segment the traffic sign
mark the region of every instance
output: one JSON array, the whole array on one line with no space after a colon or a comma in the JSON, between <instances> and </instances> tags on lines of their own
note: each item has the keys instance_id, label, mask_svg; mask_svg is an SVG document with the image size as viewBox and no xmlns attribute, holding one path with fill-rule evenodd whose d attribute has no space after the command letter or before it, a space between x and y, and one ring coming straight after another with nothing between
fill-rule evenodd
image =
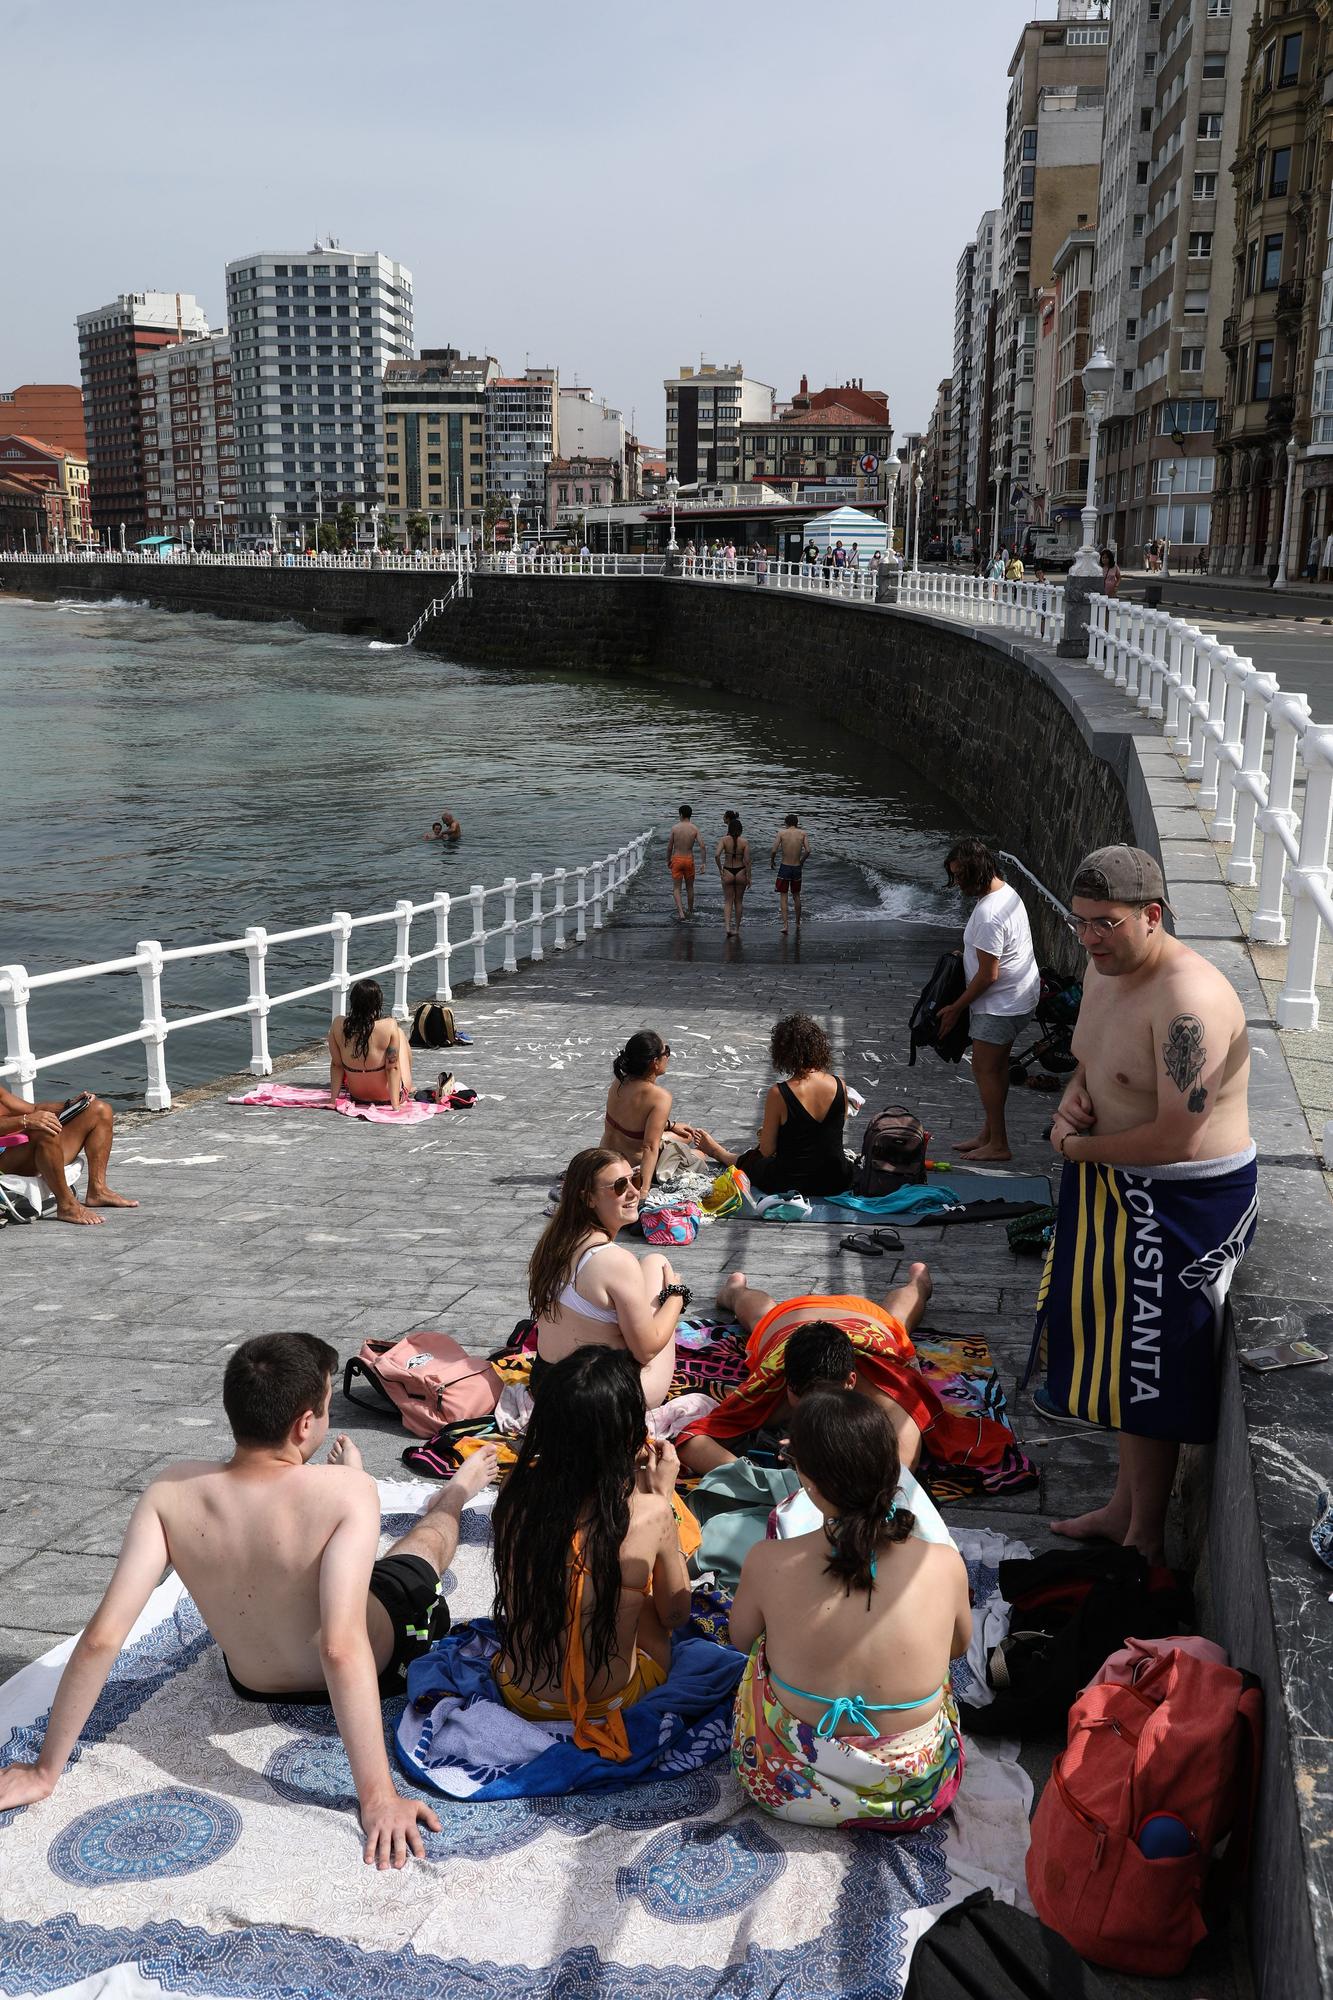
<instances>
[{"instance_id":1,"label":"traffic sign","mask_svg":"<svg viewBox=\"0 0 1333 2000\"><path fill-rule=\"evenodd\" d=\"M879 457L872 453L868 453L860 458L859 463L860 470L867 474L873 474L879 470Z\"/></svg>"}]
</instances>

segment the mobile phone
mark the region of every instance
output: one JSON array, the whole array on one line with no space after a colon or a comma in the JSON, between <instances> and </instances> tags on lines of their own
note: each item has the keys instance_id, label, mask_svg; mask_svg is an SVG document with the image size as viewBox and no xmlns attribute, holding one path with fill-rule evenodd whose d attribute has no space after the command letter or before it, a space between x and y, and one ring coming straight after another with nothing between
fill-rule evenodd
<instances>
[{"instance_id":1,"label":"mobile phone","mask_svg":"<svg viewBox=\"0 0 1333 2000\"><path fill-rule=\"evenodd\" d=\"M84 1111L93 1102L93 1092L84 1092L77 1098L70 1101L57 1114L57 1122L63 1127Z\"/></svg>"},{"instance_id":2,"label":"mobile phone","mask_svg":"<svg viewBox=\"0 0 1333 2000\"><path fill-rule=\"evenodd\" d=\"M1241 1351L1238 1358L1248 1367L1257 1371L1266 1371L1307 1365L1328 1360L1328 1355L1303 1338Z\"/></svg>"}]
</instances>

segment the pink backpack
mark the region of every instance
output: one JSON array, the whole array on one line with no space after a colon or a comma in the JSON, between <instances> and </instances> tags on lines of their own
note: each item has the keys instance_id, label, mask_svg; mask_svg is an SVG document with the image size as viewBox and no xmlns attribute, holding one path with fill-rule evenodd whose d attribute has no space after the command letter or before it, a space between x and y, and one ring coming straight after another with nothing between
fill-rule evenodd
<instances>
[{"instance_id":1,"label":"pink backpack","mask_svg":"<svg viewBox=\"0 0 1333 2000\"><path fill-rule=\"evenodd\" d=\"M449 1424L490 1414L495 1409L503 1384L489 1362L467 1354L449 1335L436 1332L420 1332L389 1340L367 1340L345 1367L343 1391L348 1400L369 1407L392 1406L398 1413L405 1428L416 1437L428 1437ZM352 1394L352 1383L363 1376L383 1401L370 1405Z\"/></svg>"}]
</instances>

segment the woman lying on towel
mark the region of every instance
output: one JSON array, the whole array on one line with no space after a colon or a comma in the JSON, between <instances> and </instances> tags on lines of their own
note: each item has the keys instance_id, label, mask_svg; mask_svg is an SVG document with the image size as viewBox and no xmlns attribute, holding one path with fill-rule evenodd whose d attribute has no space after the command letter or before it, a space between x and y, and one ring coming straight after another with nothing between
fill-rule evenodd
<instances>
[{"instance_id":1,"label":"woman lying on towel","mask_svg":"<svg viewBox=\"0 0 1333 2000\"><path fill-rule=\"evenodd\" d=\"M735 1709L731 1761L753 1801L778 1816L816 1825L913 1831L941 1816L962 1783L963 1751L949 1678L949 1659L965 1652L971 1637L968 1578L954 1546L915 1538L913 1516L899 1496L900 1469L895 1432L881 1408L861 1397L830 1386L803 1395L791 1418L790 1456L804 1489L823 1519L820 1530L791 1540L759 1542L746 1556L730 1619L731 1644L750 1653Z\"/></svg>"},{"instance_id":2,"label":"woman lying on towel","mask_svg":"<svg viewBox=\"0 0 1333 2000\"><path fill-rule=\"evenodd\" d=\"M529 1720L573 1720L575 1745L623 1762L630 1753L621 1711L666 1681L671 1662L671 1632L689 1619L692 1598L672 1500L679 1465L672 1445L649 1438L640 1371L628 1353L589 1345L548 1369L514 1468L494 1508L495 1618L503 1645L493 1672L504 1704Z\"/></svg>"},{"instance_id":3,"label":"woman lying on towel","mask_svg":"<svg viewBox=\"0 0 1333 2000\"><path fill-rule=\"evenodd\" d=\"M411 1099L413 1083L410 1050L407 1035L395 1019L384 1016L384 994L378 982L368 979L355 982L348 992L346 1012L335 1019L328 1035L330 1058L329 1100L336 1102L343 1088L357 1102L391 1105L396 1111L403 1099Z\"/></svg>"},{"instance_id":4,"label":"woman lying on towel","mask_svg":"<svg viewBox=\"0 0 1333 2000\"><path fill-rule=\"evenodd\" d=\"M613 1081L607 1095L602 1142L605 1149L622 1152L632 1165L641 1167L641 1188L646 1193L657 1174L699 1169L711 1163L728 1163L731 1157L706 1131L672 1121L672 1095L662 1082L673 1051L655 1031L645 1029L634 1033L613 1060Z\"/></svg>"}]
</instances>

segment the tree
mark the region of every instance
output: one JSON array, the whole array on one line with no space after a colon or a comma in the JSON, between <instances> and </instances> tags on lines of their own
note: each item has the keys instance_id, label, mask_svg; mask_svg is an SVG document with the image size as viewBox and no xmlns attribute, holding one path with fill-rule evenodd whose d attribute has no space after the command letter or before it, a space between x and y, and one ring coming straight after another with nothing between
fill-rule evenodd
<instances>
[{"instance_id":1,"label":"tree","mask_svg":"<svg viewBox=\"0 0 1333 2000\"><path fill-rule=\"evenodd\" d=\"M339 527L334 522L324 521L319 525L317 546L321 552L337 553L341 545Z\"/></svg>"},{"instance_id":2,"label":"tree","mask_svg":"<svg viewBox=\"0 0 1333 2000\"><path fill-rule=\"evenodd\" d=\"M406 524L406 532L413 549L419 549L430 537L430 524L428 518L420 513L414 513L408 517Z\"/></svg>"},{"instance_id":3,"label":"tree","mask_svg":"<svg viewBox=\"0 0 1333 2000\"><path fill-rule=\"evenodd\" d=\"M357 516L355 506L350 502L344 502L339 506L336 527L337 545L343 549L354 548L357 540Z\"/></svg>"}]
</instances>

